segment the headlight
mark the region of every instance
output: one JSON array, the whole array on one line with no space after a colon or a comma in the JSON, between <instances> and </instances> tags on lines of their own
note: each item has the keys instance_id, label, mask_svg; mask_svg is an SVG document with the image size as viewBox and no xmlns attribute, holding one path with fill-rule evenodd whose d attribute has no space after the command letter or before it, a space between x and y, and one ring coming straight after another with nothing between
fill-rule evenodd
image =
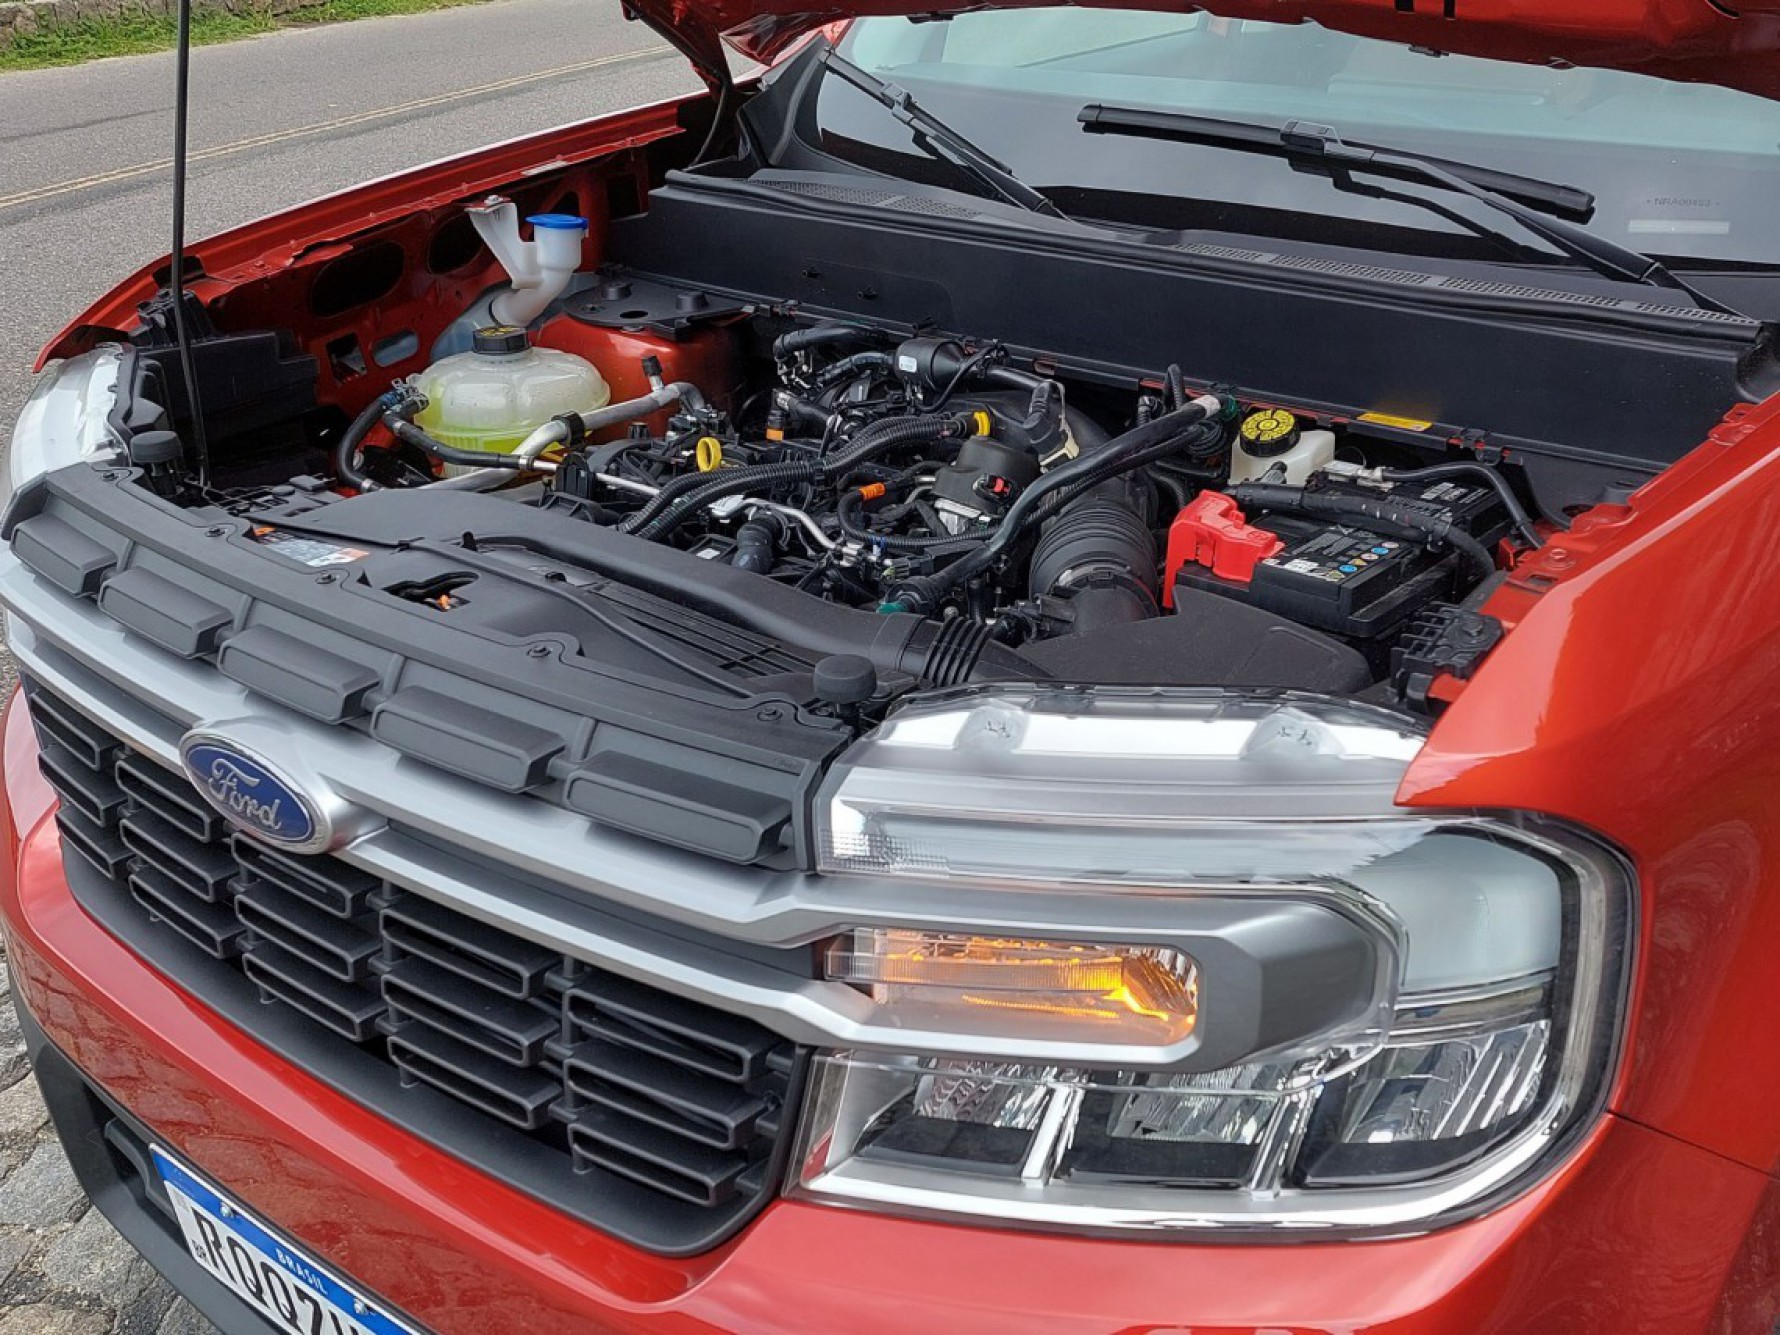
<instances>
[{"instance_id":1,"label":"headlight","mask_svg":"<svg viewBox=\"0 0 1780 1335\"><path fill-rule=\"evenodd\" d=\"M111 422L123 365L122 349L105 344L91 352L52 364L39 374L15 424L8 453L5 496L0 496L0 510L27 481L60 467L100 457L119 448L118 435Z\"/></svg>"},{"instance_id":2,"label":"headlight","mask_svg":"<svg viewBox=\"0 0 1780 1335\"><path fill-rule=\"evenodd\" d=\"M1629 950L1630 879L1620 858L1584 835L1528 815L1397 809L1391 795L1422 741L1414 723L1389 712L1286 694L1020 687L943 693L905 707L841 760L819 798L818 853L825 872L973 886L1091 895L1109 907L1130 896L1171 897L1184 930L1213 903L1306 901L1338 906L1374 931L1390 975L1375 991L1384 1010L1208 1063L1196 1043L1230 1027L1231 1011L1289 1004L1279 979L1247 992L1193 957L1085 922L1081 940L1020 941L927 929L859 928L828 945L824 972L865 992L885 1023L982 1036L977 1052L832 1050L819 1054L805 1107L790 1190L833 1203L1051 1227L1398 1232L1472 1214L1538 1174L1595 1114L1612 1068ZM1077 1038L1071 1061L1010 1058L1005 1036ZM1354 978L1298 977L1300 991L1365 991ZM1117 1059L1093 1060L1095 1035L1123 1044ZM1126 1055L1147 1040L1157 1059L1144 1065Z\"/></svg>"}]
</instances>

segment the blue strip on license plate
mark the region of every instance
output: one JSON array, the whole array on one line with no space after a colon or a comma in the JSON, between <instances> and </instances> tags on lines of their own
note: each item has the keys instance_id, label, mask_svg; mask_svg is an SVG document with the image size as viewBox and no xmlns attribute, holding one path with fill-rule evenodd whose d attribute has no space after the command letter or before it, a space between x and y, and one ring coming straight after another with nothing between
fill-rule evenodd
<instances>
[{"instance_id":1,"label":"blue strip on license plate","mask_svg":"<svg viewBox=\"0 0 1780 1335\"><path fill-rule=\"evenodd\" d=\"M376 1303L359 1293L301 1250L266 1229L192 1171L155 1145L150 1151L172 1201L189 1252L204 1269L265 1318L273 1328L294 1335L418 1335L415 1329L379 1311Z\"/></svg>"}]
</instances>

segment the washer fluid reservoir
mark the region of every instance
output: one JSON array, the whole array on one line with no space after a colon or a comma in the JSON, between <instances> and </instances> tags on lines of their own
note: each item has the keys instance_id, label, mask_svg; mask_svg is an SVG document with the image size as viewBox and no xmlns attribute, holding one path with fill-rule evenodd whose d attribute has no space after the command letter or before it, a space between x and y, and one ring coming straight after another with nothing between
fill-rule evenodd
<instances>
[{"instance_id":1,"label":"washer fluid reservoir","mask_svg":"<svg viewBox=\"0 0 1780 1335\"><path fill-rule=\"evenodd\" d=\"M524 330L514 326L489 326L475 331L471 351L443 358L415 376L412 384L425 396L426 405L416 417L416 424L443 443L463 449L510 454L532 430L562 413L586 413L609 403L612 391L598 369L584 358L571 353L531 346ZM462 467L447 465L447 474L465 471Z\"/></svg>"}]
</instances>

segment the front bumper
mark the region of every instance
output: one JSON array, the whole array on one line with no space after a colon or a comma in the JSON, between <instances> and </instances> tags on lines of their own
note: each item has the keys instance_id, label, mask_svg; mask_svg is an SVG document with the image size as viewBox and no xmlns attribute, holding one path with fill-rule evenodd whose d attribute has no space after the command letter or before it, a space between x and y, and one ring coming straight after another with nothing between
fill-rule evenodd
<instances>
[{"instance_id":1,"label":"front bumper","mask_svg":"<svg viewBox=\"0 0 1780 1335\"><path fill-rule=\"evenodd\" d=\"M1179 1330L1233 1332L1724 1331L1769 1330L1777 1299L1765 1238L1780 1224L1780 1194L1765 1176L1626 1120L1605 1118L1563 1171L1494 1215L1428 1236L1364 1243L1192 1244L1052 1236L897 1219L781 1200L730 1244L691 1259L666 1259L613 1242L415 1139L262 1049L123 947L78 907L64 882L58 839L23 710L10 711L5 731L5 871L0 873L0 902L14 986L36 1037L34 1059L84 1185L120 1229L229 1330L257 1328L184 1257L160 1216L133 1145L152 1134L240 1200L418 1322L443 1332L950 1330L1044 1332Z\"/></svg>"}]
</instances>

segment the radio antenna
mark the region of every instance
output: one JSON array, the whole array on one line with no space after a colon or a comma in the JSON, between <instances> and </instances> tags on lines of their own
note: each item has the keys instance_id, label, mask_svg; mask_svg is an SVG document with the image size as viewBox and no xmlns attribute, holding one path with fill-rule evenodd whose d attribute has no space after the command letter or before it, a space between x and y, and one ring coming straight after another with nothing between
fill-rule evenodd
<instances>
[{"instance_id":1,"label":"radio antenna","mask_svg":"<svg viewBox=\"0 0 1780 1335\"><path fill-rule=\"evenodd\" d=\"M207 486L210 479L210 456L185 308L185 239L189 81L192 0L178 0L177 16L172 198L172 231L168 286L178 355L190 412L197 478L200 486Z\"/></svg>"}]
</instances>

